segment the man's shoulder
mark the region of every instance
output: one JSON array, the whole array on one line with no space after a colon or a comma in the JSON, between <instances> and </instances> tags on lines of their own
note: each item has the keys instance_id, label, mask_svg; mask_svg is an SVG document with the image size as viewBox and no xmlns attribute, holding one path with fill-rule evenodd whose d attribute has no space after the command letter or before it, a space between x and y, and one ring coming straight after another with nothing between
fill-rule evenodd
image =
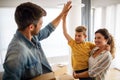
<instances>
[{"instance_id":1,"label":"man's shoulder","mask_svg":"<svg viewBox=\"0 0 120 80\"><path fill-rule=\"evenodd\" d=\"M24 43L18 39L15 39L13 38L8 47L8 52L12 53L10 52L15 53L21 53L27 50L25 47Z\"/></svg>"},{"instance_id":2,"label":"man's shoulder","mask_svg":"<svg viewBox=\"0 0 120 80\"><path fill-rule=\"evenodd\" d=\"M24 43L21 41L19 40L21 39L13 38L10 43L9 46L10 47L15 48L13 47L17 48L18 46L20 47L24 46L22 44Z\"/></svg>"}]
</instances>

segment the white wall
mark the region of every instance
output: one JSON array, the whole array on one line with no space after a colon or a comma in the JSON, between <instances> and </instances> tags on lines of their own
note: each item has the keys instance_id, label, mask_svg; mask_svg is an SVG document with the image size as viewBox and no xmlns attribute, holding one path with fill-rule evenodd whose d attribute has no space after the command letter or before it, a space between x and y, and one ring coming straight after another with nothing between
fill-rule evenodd
<instances>
[{"instance_id":1,"label":"white wall","mask_svg":"<svg viewBox=\"0 0 120 80\"><path fill-rule=\"evenodd\" d=\"M92 7L104 7L112 5L119 4L120 2L120 0L91 0L92 4Z\"/></svg>"}]
</instances>

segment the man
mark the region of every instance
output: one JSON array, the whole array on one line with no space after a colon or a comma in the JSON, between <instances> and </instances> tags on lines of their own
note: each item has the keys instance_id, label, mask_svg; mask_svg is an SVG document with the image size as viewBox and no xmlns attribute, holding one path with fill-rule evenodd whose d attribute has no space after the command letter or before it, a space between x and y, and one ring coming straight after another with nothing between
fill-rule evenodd
<instances>
[{"instance_id":1,"label":"man","mask_svg":"<svg viewBox=\"0 0 120 80\"><path fill-rule=\"evenodd\" d=\"M43 21L42 18L44 16L46 16L46 12L44 9L37 5L30 2L23 3L18 6L17 7L15 13L15 20L17 24L18 28L13 38L8 47L7 53L4 64L3 65L4 69L3 80L28 80L33 79L36 77L44 75L42 74L51 73L52 71L52 70L41 47L41 44L38 42L48 37L54 30L58 25L59 24L61 19L62 19L63 15L69 11L71 7L71 1L68 1L65 5L63 9L59 15L51 22L45 27L42 29L41 29Z\"/></svg>"}]
</instances>

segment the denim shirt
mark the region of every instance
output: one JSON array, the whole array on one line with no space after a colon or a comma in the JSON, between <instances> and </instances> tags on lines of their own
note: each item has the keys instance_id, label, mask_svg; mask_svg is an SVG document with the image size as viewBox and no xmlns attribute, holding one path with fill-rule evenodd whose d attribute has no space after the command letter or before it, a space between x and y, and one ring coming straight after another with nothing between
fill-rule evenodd
<instances>
[{"instance_id":1,"label":"denim shirt","mask_svg":"<svg viewBox=\"0 0 120 80\"><path fill-rule=\"evenodd\" d=\"M16 33L13 38L10 44L9 44L5 60L3 65L4 69L3 80L29 80L37 76L45 73L52 72L52 70L41 47L41 45L39 41L40 41L48 37L54 30L55 29L51 23L49 23L46 27L41 30L38 35L34 36L33 35L32 41L30 41L18 31L16 31Z\"/></svg>"}]
</instances>

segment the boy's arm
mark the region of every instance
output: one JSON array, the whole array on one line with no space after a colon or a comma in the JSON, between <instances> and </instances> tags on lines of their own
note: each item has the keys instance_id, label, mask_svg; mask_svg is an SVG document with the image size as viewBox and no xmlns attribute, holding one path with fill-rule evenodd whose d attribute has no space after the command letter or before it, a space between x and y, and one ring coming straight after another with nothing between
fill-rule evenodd
<instances>
[{"instance_id":1,"label":"boy's arm","mask_svg":"<svg viewBox=\"0 0 120 80\"><path fill-rule=\"evenodd\" d=\"M67 32L66 23L66 19L67 13L63 16L62 20L63 18L63 33L65 37L68 41L69 42L72 38L71 37Z\"/></svg>"}]
</instances>

